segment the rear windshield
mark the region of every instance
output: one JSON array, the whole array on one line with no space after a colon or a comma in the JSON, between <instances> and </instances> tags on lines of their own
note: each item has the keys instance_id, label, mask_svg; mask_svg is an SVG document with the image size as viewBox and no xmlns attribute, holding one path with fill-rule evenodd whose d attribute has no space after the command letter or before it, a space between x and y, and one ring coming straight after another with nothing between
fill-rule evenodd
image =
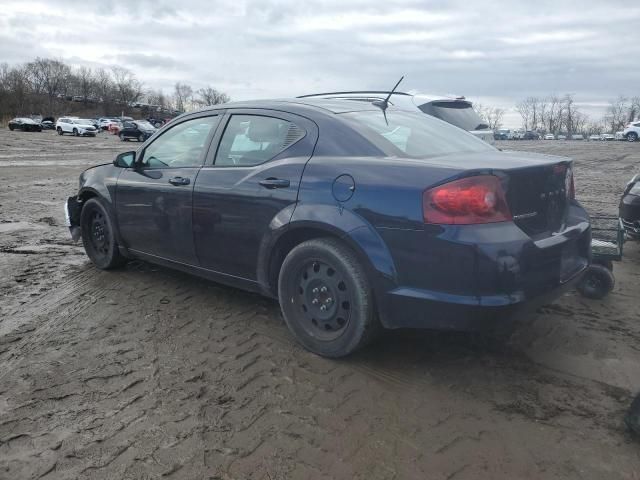
<instances>
[{"instance_id":1,"label":"rear windshield","mask_svg":"<svg viewBox=\"0 0 640 480\"><path fill-rule=\"evenodd\" d=\"M341 114L354 128L388 156L396 156L421 158L461 153L472 153L496 150L491 145L455 127L424 114L390 109L386 113L386 121L382 110L362 111Z\"/></svg>"},{"instance_id":2,"label":"rear windshield","mask_svg":"<svg viewBox=\"0 0 640 480\"><path fill-rule=\"evenodd\" d=\"M432 102L418 107L424 112L432 115L467 131L480 130L488 129L489 127L473 109L470 103L462 101L453 101L449 102Z\"/></svg>"}]
</instances>

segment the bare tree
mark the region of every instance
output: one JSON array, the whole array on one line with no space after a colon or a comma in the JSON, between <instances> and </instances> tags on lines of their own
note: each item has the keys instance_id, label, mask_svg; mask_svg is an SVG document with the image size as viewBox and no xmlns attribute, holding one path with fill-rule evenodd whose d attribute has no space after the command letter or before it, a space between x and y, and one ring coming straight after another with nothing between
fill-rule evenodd
<instances>
[{"instance_id":1,"label":"bare tree","mask_svg":"<svg viewBox=\"0 0 640 480\"><path fill-rule=\"evenodd\" d=\"M611 132L615 132L621 129L625 124L628 118L629 112L628 113L629 107L628 99L621 95L615 100L610 102L605 118L610 128Z\"/></svg>"},{"instance_id":2,"label":"bare tree","mask_svg":"<svg viewBox=\"0 0 640 480\"><path fill-rule=\"evenodd\" d=\"M473 106L474 109L478 114L486 123L489 129L494 130L498 130L502 125L502 121L504 114L504 109L493 107L483 105L478 103L474 103Z\"/></svg>"},{"instance_id":3,"label":"bare tree","mask_svg":"<svg viewBox=\"0 0 640 480\"><path fill-rule=\"evenodd\" d=\"M175 105L176 109L182 112L186 111L191 105L193 95L193 91L192 87L186 84L180 83L182 82L177 82L174 87L174 95Z\"/></svg>"},{"instance_id":4,"label":"bare tree","mask_svg":"<svg viewBox=\"0 0 640 480\"><path fill-rule=\"evenodd\" d=\"M71 72L70 67L59 60L51 59L46 59L38 57L34 61L27 64L26 67L27 76L30 80L35 94L44 93L48 96L49 110L53 110L53 104L56 97L69 77Z\"/></svg>"},{"instance_id":5,"label":"bare tree","mask_svg":"<svg viewBox=\"0 0 640 480\"><path fill-rule=\"evenodd\" d=\"M119 66L113 66L111 70L113 77L115 88L119 102L127 105L139 99L142 93L142 85L136 78L134 73L127 69Z\"/></svg>"},{"instance_id":6,"label":"bare tree","mask_svg":"<svg viewBox=\"0 0 640 480\"><path fill-rule=\"evenodd\" d=\"M226 103L230 101L230 97L225 93L221 92L210 86L199 89L196 93L197 97L196 102L201 105L208 106Z\"/></svg>"},{"instance_id":7,"label":"bare tree","mask_svg":"<svg viewBox=\"0 0 640 480\"><path fill-rule=\"evenodd\" d=\"M532 105L529 98L528 98L516 104L516 109L520 115L522 119L522 126L525 130L529 130L529 126L531 121L532 113Z\"/></svg>"}]
</instances>

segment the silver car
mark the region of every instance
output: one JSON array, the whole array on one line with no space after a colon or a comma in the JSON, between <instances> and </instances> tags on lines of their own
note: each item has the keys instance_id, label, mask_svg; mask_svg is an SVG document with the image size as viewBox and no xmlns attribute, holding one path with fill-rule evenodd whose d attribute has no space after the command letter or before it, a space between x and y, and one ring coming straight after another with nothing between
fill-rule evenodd
<instances>
[{"instance_id":1,"label":"silver car","mask_svg":"<svg viewBox=\"0 0 640 480\"><path fill-rule=\"evenodd\" d=\"M468 131L477 137L491 144L495 144L494 133L473 108L472 103L461 96L455 97L418 94L412 94L401 92L394 92L389 99L390 104L402 109L417 110L440 119L458 127ZM348 92L333 92L304 95L297 98L329 98L371 102L385 99L389 93L385 91L350 91Z\"/></svg>"}]
</instances>

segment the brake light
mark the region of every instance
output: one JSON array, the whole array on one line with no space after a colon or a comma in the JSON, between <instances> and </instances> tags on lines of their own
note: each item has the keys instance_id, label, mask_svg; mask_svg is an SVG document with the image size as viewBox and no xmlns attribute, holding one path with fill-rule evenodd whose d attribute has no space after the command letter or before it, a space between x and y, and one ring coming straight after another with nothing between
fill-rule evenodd
<instances>
[{"instance_id":1,"label":"brake light","mask_svg":"<svg viewBox=\"0 0 640 480\"><path fill-rule=\"evenodd\" d=\"M491 175L481 175L457 180L426 190L423 194L423 210L424 222L430 224L454 224L458 225L490 223L508 221L512 220L512 216L506 201L504 191L498 177Z\"/></svg>"},{"instance_id":2,"label":"brake light","mask_svg":"<svg viewBox=\"0 0 640 480\"><path fill-rule=\"evenodd\" d=\"M568 198L573 200L574 198L575 200L575 185L573 173L572 168L568 168L567 170L566 177L566 184L565 186Z\"/></svg>"}]
</instances>

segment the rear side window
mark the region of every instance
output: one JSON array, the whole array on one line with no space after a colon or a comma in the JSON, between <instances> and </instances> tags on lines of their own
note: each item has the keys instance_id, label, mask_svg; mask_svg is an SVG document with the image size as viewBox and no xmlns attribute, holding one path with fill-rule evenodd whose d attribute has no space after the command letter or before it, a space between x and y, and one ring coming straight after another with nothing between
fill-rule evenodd
<instances>
[{"instance_id":1,"label":"rear side window","mask_svg":"<svg viewBox=\"0 0 640 480\"><path fill-rule=\"evenodd\" d=\"M305 136L305 131L294 123L279 118L256 115L233 115L228 122L217 152L215 162L215 166L251 166L260 164L272 159L297 142Z\"/></svg>"},{"instance_id":2,"label":"rear side window","mask_svg":"<svg viewBox=\"0 0 640 480\"><path fill-rule=\"evenodd\" d=\"M494 147L470 134L425 114L388 109L386 113L386 118L381 110L353 112L340 114L353 127L375 146L384 152L387 156L421 158L461 153L468 153L494 151Z\"/></svg>"}]
</instances>

